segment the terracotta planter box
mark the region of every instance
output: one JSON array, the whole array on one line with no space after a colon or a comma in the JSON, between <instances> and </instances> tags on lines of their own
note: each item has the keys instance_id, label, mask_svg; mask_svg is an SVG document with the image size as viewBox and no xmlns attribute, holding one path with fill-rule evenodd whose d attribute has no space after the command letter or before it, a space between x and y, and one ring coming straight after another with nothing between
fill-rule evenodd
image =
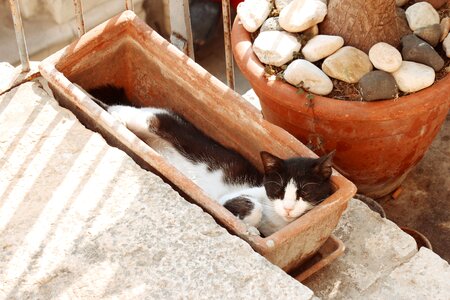
<instances>
[{"instance_id":1,"label":"terracotta planter box","mask_svg":"<svg viewBox=\"0 0 450 300\"><path fill-rule=\"evenodd\" d=\"M200 206L231 232L246 240L253 248L275 264L288 271L315 253L331 234L347 204L356 191L354 185L334 170L332 178L336 190L334 194L313 210L271 236L264 238L250 234L246 226L220 205L206 196L200 188L170 165L158 154L93 102L71 82L77 83L87 89L107 84L112 84L124 88L129 98L143 106L161 106L171 108L223 144L237 150L260 168L259 151L266 150L285 158L297 155L312 157L316 156L302 144L282 129L263 120L260 114L243 99L161 37L129 10L98 26L70 45L44 60L40 66L41 74L47 79L61 104L70 108L88 126L102 133L109 143L124 150L142 166L162 176L184 196Z\"/></svg>"},{"instance_id":2,"label":"terracotta planter box","mask_svg":"<svg viewBox=\"0 0 450 300\"><path fill-rule=\"evenodd\" d=\"M307 99L305 94L297 94L297 88L278 80L268 81L264 74L264 67L253 52L250 36L236 17L233 25L232 36L233 53L237 64L244 75L248 79L260 101L265 119L285 129L306 144L311 143L321 154L337 149L334 165L341 173L357 185L359 192L375 198L389 194L400 185L408 173L422 158L439 130L447 115L450 103L450 75L430 87L418 92L393 100L369 102L355 101L343 101L316 95L312 101Z\"/></svg>"}]
</instances>

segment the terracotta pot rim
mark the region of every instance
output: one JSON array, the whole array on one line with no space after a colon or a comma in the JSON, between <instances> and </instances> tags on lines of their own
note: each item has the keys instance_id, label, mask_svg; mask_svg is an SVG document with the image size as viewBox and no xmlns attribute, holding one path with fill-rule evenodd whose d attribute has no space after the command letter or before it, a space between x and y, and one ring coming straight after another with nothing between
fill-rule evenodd
<instances>
[{"instance_id":1,"label":"terracotta pot rim","mask_svg":"<svg viewBox=\"0 0 450 300\"><path fill-rule=\"evenodd\" d=\"M372 120L390 120L399 118L403 118L408 115L416 115L422 111L427 111L438 104L427 101L422 95L433 92L439 89L447 89L450 84L450 76L447 74L444 78L436 82L431 86L420 91L394 99L369 102L361 101L348 101L331 98L324 96L314 95L314 114L318 117L323 116L328 119L333 119ZM254 53L252 49L250 34L243 27L238 17L236 17L233 24L232 33L232 41L233 53L237 64L248 80L255 86L259 88L259 93L272 94L276 91L279 95L276 100L279 104L294 110L307 114L311 114L311 108L307 105L309 101L304 94L297 94L297 88L278 80L268 81L264 74L264 67ZM438 101L447 102L450 106L450 94L448 97ZM395 114L391 113L395 108ZM397 113L401 110L401 114Z\"/></svg>"}]
</instances>

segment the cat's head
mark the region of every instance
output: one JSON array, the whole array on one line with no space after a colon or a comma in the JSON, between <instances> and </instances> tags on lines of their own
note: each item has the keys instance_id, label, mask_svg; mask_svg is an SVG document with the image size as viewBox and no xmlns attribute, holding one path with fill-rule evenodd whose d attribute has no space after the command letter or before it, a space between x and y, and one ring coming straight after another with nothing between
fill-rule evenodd
<instances>
[{"instance_id":1,"label":"cat's head","mask_svg":"<svg viewBox=\"0 0 450 300\"><path fill-rule=\"evenodd\" d=\"M335 151L333 151L328 154L317 159L297 157L284 160L269 153L264 151L260 153L264 169L264 185L268 198L271 200L276 213L282 217L285 221L290 222L294 220L321 202L332 193L332 186L330 179L332 172L332 161Z\"/></svg>"}]
</instances>

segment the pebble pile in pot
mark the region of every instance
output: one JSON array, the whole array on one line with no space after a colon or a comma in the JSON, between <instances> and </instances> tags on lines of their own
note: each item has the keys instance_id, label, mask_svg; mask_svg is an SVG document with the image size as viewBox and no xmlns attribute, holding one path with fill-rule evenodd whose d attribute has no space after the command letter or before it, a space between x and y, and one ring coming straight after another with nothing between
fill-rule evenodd
<instances>
[{"instance_id":1,"label":"pebble pile in pot","mask_svg":"<svg viewBox=\"0 0 450 300\"><path fill-rule=\"evenodd\" d=\"M450 17L440 18L438 13L429 2L419 2L408 7L405 12L407 21L412 33L403 37L401 41L401 51L386 43L380 42L371 47L368 54L352 46L345 46L343 38L339 36L321 35L317 24L323 21L327 13L326 0L246 0L237 7L238 15L243 26L248 32L257 34L253 44L253 51L263 64L283 69L282 76L284 80L294 86L302 88L314 94L327 95L331 93L334 87L330 77L350 84L356 84L362 99L368 101L396 98L399 92L406 93L415 92L434 84L436 73L444 67L445 61L434 48L441 44L446 56L450 58ZM397 1L398 6L405 4Z\"/></svg>"}]
</instances>

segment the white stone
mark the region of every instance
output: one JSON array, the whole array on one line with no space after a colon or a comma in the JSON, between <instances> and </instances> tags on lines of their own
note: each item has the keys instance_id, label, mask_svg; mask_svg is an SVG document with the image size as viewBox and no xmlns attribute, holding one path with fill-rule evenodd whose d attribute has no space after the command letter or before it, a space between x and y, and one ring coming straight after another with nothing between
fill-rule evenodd
<instances>
[{"instance_id":1,"label":"white stone","mask_svg":"<svg viewBox=\"0 0 450 300\"><path fill-rule=\"evenodd\" d=\"M280 66L288 62L293 59L294 52L298 52L301 48L301 44L296 37L286 32L282 31L264 31L266 32L261 32L255 40L253 46L253 50L256 55L262 63L276 66Z\"/></svg>"},{"instance_id":2,"label":"white stone","mask_svg":"<svg viewBox=\"0 0 450 300\"><path fill-rule=\"evenodd\" d=\"M322 70L329 76L343 81L349 83L355 83L359 81L364 75L371 71L372 71L373 67L367 54L360 50L354 47L350 46L346 46L341 48L333 54L326 58L322 64Z\"/></svg>"},{"instance_id":3,"label":"white stone","mask_svg":"<svg viewBox=\"0 0 450 300\"><path fill-rule=\"evenodd\" d=\"M399 69L402 63L402 57L400 52L394 47L389 44L383 42L379 42L371 47L369 51L369 58L375 68L388 72L393 72Z\"/></svg>"},{"instance_id":4,"label":"white stone","mask_svg":"<svg viewBox=\"0 0 450 300\"><path fill-rule=\"evenodd\" d=\"M281 10L287 6L287 5L293 1L294 0L275 0L275 6L280 13L281 11Z\"/></svg>"},{"instance_id":5,"label":"white stone","mask_svg":"<svg viewBox=\"0 0 450 300\"><path fill-rule=\"evenodd\" d=\"M302 59L296 59L288 65L287 69L284 72L284 79L292 85L296 86L303 82L303 87L307 88L310 92L315 94L322 95L326 95L330 93L333 88L333 84L330 78L319 68L310 62L306 60Z\"/></svg>"},{"instance_id":6,"label":"white stone","mask_svg":"<svg viewBox=\"0 0 450 300\"><path fill-rule=\"evenodd\" d=\"M427 2L419 2L407 8L405 13L407 20L409 26L413 31L420 28L435 24L439 24L440 20L439 15L432 5Z\"/></svg>"},{"instance_id":7,"label":"white stone","mask_svg":"<svg viewBox=\"0 0 450 300\"><path fill-rule=\"evenodd\" d=\"M249 32L255 32L263 23L267 18L270 13L272 6L271 2L267 0L246 0L240 3L237 7L237 14L244 28Z\"/></svg>"},{"instance_id":8,"label":"white stone","mask_svg":"<svg viewBox=\"0 0 450 300\"><path fill-rule=\"evenodd\" d=\"M448 34L446 38L443 41L442 45L447 57L450 58L450 34Z\"/></svg>"},{"instance_id":9,"label":"white stone","mask_svg":"<svg viewBox=\"0 0 450 300\"><path fill-rule=\"evenodd\" d=\"M290 32L300 32L305 30L323 21L327 13L327 5L322 2L318 0L295 0L290 3L281 11L279 16L279 20L281 27Z\"/></svg>"},{"instance_id":10,"label":"white stone","mask_svg":"<svg viewBox=\"0 0 450 300\"><path fill-rule=\"evenodd\" d=\"M311 62L315 62L332 54L342 47L344 44L344 40L341 36L323 35L317 35L310 39L304 47L303 46L302 52L305 57L305 59Z\"/></svg>"},{"instance_id":11,"label":"white stone","mask_svg":"<svg viewBox=\"0 0 450 300\"><path fill-rule=\"evenodd\" d=\"M440 24L441 30L441 34L440 41L442 41L446 38L449 33L450 29L450 17L445 17L441 20Z\"/></svg>"},{"instance_id":12,"label":"white stone","mask_svg":"<svg viewBox=\"0 0 450 300\"><path fill-rule=\"evenodd\" d=\"M414 62L408 61L403 61L401 67L396 71L392 73L396 81L398 86L401 91L410 93L415 92L430 86L434 83L435 78L435 74L434 69L426 65Z\"/></svg>"}]
</instances>

